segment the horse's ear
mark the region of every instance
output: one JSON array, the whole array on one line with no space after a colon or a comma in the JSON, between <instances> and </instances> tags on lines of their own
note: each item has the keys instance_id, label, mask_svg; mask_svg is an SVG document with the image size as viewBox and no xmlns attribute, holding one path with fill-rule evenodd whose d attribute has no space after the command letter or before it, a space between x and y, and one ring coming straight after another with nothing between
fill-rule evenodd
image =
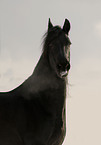
<instances>
[{"instance_id":1,"label":"horse's ear","mask_svg":"<svg viewBox=\"0 0 101 145\"><path fill-rule=\"evenodd\" d=\"M48 30L53 27L53 23L52 25L51 21L49 17L48 26Z\"/></svg>"},{"instance_id":2,"label":"horse's ear","mask_svg":"<svg viewBox=\"0 0 101 145\"><path fill-rule=\"evenodd\" d=\"M65 20L63 28L63 31L68 35L70 28L70 23L66 18Z\"/></svg>"}]
</instances>

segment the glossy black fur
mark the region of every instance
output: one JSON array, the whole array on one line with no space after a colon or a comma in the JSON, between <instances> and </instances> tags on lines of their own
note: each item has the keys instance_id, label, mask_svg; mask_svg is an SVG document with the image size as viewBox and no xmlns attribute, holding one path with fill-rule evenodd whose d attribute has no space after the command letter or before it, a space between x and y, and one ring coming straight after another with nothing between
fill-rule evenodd
<instances>
[{"instance_id":1,"label":"glossy black fur","mask_svg":"<svg viewBox=\"0 0 101 145\"><path fill-rule=\"evenodd\" d=\"M66 78L62 78L57 75L56 70L58 65L61 66L66 61L68 65L68 71L70 67L68 60L67 62L65 57L63 57L62 52L57 52L61 49L65 46L71 45L70 44L69 38L65 36L68 35L70 25L68 20L66 18L65 23L63 29L62 29L58 26L54 27L50 21L49 19L49 21L47 34L45 35L46 37L44 41L43 51L39 61L32 75L21 85L15 89L9 92L3 93L2 91L0 94L0 145L61 145L64 139L66 131L65 114L65 109L66 89ZM57 46L60 46L59 50L58 50ZM55 60L53 58L58 55Z\"/></svg>"}]
</instances>

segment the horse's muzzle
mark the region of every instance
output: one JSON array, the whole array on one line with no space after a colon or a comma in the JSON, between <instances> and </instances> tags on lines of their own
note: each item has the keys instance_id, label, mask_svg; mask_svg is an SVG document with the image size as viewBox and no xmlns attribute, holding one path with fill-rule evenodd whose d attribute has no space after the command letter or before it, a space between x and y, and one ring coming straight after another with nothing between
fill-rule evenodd
<instances>
[{"instance_id":1,"label":"horse's muzzle","mask_svg":"<svg viewBox=\"0 0 101 145\"><path fill-rule=\"evenodd\" d=\"M60 76L61 78L62 76L62 78L67 76L68 74L68 72L70 68L70 63L68 62L65 66L59 65L59 70L60 74L59 72Z\"/></svg>"}]
</instances>

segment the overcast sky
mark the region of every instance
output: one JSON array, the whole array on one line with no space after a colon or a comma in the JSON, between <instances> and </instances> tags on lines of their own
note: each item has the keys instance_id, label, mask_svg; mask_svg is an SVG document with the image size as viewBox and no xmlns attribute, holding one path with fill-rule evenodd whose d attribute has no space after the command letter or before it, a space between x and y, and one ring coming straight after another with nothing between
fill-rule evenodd
<instances>
[{"instance_id":1,"label":"overcast sky","mask_svg":"<svg viewBox=\"0 0 101 145\"><path fill-rule=\"evenodd\" d=\"M71 68L69 76L69 83L67 99L67 134L64 145L101 145L101 0L75 0L53 0L49 1L43 0L44 1L34 0L0 0L0 91L6 91L10 90L14 88L20 84L32 73L35 66L41 54L42 42L42 35L46 32L47 28L48 18L50 17L54 25L59 25L63 26L65 18L69 18L71 25L70 38L72 43L71 50Z\"/></svg>"}]
</instances>

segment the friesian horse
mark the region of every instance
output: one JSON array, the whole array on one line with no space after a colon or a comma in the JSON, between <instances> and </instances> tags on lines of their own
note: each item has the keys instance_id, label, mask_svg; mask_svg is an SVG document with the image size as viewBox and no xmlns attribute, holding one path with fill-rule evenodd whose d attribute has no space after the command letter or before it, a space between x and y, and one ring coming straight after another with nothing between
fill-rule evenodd
<instances>
[{"instance_id":1,"label":"friesian horse","mask_svg":"<svg viewBox=\"0 0 101 145\"><path fill-rule=\"evenodd\" d=\"M44 42L41 56L31 76L15 89L8 92L0 92L0 145L62 145L66 132L66 119L65 115L66 113L65 109L66 97L66 84L68 72L70 68L70 45L71 43L68 35L70 28L70 23L66 18L62 28L59 26L53 26L49 18L47 33L44 36Z\"/></svg>"}]
</instances>

